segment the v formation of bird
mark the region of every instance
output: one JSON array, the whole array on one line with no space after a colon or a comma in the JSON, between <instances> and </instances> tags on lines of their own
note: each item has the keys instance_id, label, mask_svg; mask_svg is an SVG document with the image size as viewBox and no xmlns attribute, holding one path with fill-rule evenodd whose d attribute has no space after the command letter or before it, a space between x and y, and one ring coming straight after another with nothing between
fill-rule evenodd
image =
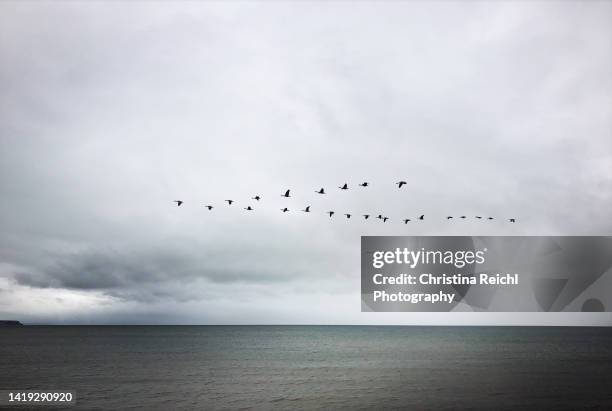
<instances>
[{"instance_id":1,"label":"v formation of bird","mask_svg":"<svg viewBox=\"0 0 612 411\"><path fill-rule=\"evenodd\" d=\"M279 196L286 198L291 198L291 190L289 188ZM383 222L390 220L389 217L380 214L375 217ZM494 217L473 216L475 219L482 220L494 220ZM400 190L407 182L402 180L395 183ZM348 182L338 187L341 190L349 190ZM319 190L315 190L315 193L323 195L323 194L327 194L322 186ZM309 205L300 211L307 213L311 213L311 206ZM259 195L256 195L250 199L259 202L263 198ZM174 200L173 202L179 207L185 203L181 200ZM363 183L357 185L364 188L370 186L370 182L363 182ZM335 211L329 211L324 212L331 218L336 214ZM415 220L419 221L425 220L425 215L423 214L415 218ZM413 220L411 218L405 218L401 221L405 224L407 224ZM242 208L248 211L254 211L254 208L250 205ZM223 201L226 201L230 207L236 200L228 199ZM363 219L366 220L370 219L371 214L362 214ZM284 207L280 209L284 214L290 211L288 207ZM350 219L353 214L349 213L344 213L345 219ZM204 205L210 212L215 207L212 205ZM511 223L515 223L517 218L508 218L507 220ZM446 219L450 220L456 217L453 216L447 216ZM462 215L457 218L464 219L468 217L464 215Z\"/></svg>"}]
</instances>

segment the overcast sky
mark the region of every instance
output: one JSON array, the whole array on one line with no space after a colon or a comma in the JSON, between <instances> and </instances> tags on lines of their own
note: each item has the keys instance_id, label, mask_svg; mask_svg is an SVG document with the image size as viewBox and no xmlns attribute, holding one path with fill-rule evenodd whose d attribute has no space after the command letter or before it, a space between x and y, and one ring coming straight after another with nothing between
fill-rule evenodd
<instances>
[{"instance_id":1,"label":"overcast sky","mask_svg":"<svg viewBox=\"0 0 612 411\"><path fill-rule=\"evenodd\" d=\"M612 235L612 1L370 2L15 2L0 2L0 317L36 323L474 323L612 323L611 314L455 314L361 313L359 248L361 235ZM387 224L326 217L326 210L389 215ZM470 220L447 222L443 216L456 214L495 216L494 223ZM407 226L399 221L425 213L425 221ZM280 193L290 187L294 197L282 200ZM369 189L353 188L360 181L372 182ZM335 189L346 181L352 187L347 193ZM324 197L313 193L322 186L330 193ZM401 179L409 183L400 190L393 184ZM256 193L264 198L259 204L249 199ZM186 201L180 209L171 202L177 198ZM312 214L298 212L311 204ZM222 201L237 200L230 208ZM516 225L503 221L514 216Z\"/></svg>"}]
</instances>

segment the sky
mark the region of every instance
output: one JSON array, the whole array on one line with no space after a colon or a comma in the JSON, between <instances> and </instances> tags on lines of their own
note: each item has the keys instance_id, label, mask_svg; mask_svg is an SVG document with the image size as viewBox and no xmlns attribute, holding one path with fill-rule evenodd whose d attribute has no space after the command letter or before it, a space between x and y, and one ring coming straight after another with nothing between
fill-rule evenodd
<instances>
[{"instance_id":1,"label":"sky","mask_svg":"<svg viewBox=\"0 0 612 411\"><path fill-rule=\"evenodd\" d=\"M612 324L611 313L360 313L360 236L374 235L612 235L612 1L381 2L279 2L2 2L0 10L0 318L32 323L87 324ZM327 211L388 215L388 223L326 217ZM457 214L495 216L493 223L470 219L450 223L443 217ZM426 214L423 221L405 226L400 220ZM289 200L279 196L286 188L293 191ZM366 190L355 186L362 180L372 183ZM352 188L344 193L336 188L346 182ZM400 190L393 184L401 179L408 183ZM326 197L313 193L325 186ZM298 212L309 204L313 213Z\"/></svg>"}]
</instances>

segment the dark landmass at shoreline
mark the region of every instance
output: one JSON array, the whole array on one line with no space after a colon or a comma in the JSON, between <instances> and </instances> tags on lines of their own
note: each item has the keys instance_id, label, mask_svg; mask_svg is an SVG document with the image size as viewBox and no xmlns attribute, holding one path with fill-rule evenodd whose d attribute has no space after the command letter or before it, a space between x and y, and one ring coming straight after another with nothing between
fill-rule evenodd
<instances>
[{"instance_id":1,"label":"dark landmass at shoreline","mask_svg":"<svg viewBox=\"0 0 612 411\"><path fill-rule=\"evenodd\" d=\"M16 327L23 326L23 325L20 321L12 320L0 320L0 327Z\"/></svg>"}]
</instances>

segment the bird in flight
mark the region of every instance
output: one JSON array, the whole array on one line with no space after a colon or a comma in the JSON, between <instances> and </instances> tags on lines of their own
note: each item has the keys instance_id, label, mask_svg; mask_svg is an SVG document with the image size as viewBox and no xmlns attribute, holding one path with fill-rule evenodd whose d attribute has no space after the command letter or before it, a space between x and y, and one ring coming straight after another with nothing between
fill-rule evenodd
<instances>
[{"instance_id":1,"label":"bird in flight","mask_svg":"<svg viewBox=\"0 0 612 411\"><path fill-rule=\"evenodd\" d=\"M383 216L380 214L375 218L379 219L383 219Z\"/></svg>"},{"instance_id":2,"label":"bird in flight","mask_svg":"<svg viewBox=\"0 0 612 411\"><path fill-rule=\"evenodd\" d=\"M404 185L408 183L404 181L400 181L396 183L398 186L398 188L400 188Z\"/></svg>"},{"instance_id":3,"label":"bird in flight","mask_svg":"<svg viewBox=\"0 0 612 411\"><path fill-rule=\"evenodd\" d=\"M351 214L345 213L347 214L343 214L348 218L346 219L349 219L351 218Z\"/></svg>"},{"instance_id":4,"label":"bird in flight","mask_svg":"<svg viewBox=\"0 0 612 411\"><path fill-rule=\"evenodd\" d=\"M335 212L333 211L329 211L327 212L329 215L329 217L332 217L333 216Z\"/></svg>"},{"instance_id":5,"label":"bird in flight","mask_svg":"<svg viewBox=\"0 0 612 411\"><path fill-rule=\"evenodd\" d=\"M346 182L343 186L339 186L340 189L344 190L348 190L348 186Z\"/></svg>"},{"instance_id":6,"label":"bird in flight","mask_svg":"<svg viewBox=\"0 0 612 411\"><path fill-rule=\"evenodd\" d=\"M451 216L447 216L447 219L451 219L454 217Z\"/></svg>"},{"instance_id":7,"label":"bird in flight","mask_svg":"<svg viewBox=\"0 0 612 411\"><path fill-rule=\"evenodd\" d=\"M205 206L209 211L212 210L213 206L211 205L207 205Z\"/></svg>"},{"instance_id":8,"label":"bird in flight","mask_svg":"<svg viewBox=\"0 0 612 411\"><path fill-rule=\"evenodd\" d=\"M465 219L466 217L467 216L462 216L459 218Z\"/></svg>"},{"instance_id":9,"label":"bird in flight","mask_svg":"<svg viewBox=\"0 0 612 411\"><path fill-rule=\"evenodd\" d=\"M417 218L420 220L424 220L424 215L422 215Z\"/></svg>"},{"instance_id":10,"label":"bird in flight","mask_svg":"<svg viewBox=\"0 0 612 411\"><path fill-rule=\"evenodd\" d=\"M318 191L315 191L316 193L321 194L325 194L324 188L322 188Z\"/></svg>"},{"instance_id":11,"label":"bird in flight","mask_svg":"<svg viewBox=\"0 0 612 411\"><path fill-rule=\"evenodd\" d=\"M479 219L483 219L482 218L481 216L475 216L475 218Z\"/></svg>"},{"instance_id":12,"label":"bird in flight","mask_svg":"<svg viewBox=\"0 0 612 411\"><path fill-rule=\"evenodd\" d=\"M310 213L310 206L308 206L303 210L301 210L308 213L309 211Z\"/></svg>"},{"instance_id":13,"label":"bird in flight","mask_svg":"<svg viewBox=\"0 0 612 411\"><path fill-rule=\"evenodd\" d=\"M510 218L509 220L511 223L515 223L516 221L514 218Z\"/></svg>"},{"instance_id":14,"label":"bird in flight","mask_svg":"<svg viewBox=\"0 0 612 411\"><path fill-rule=\"evenodd\" d=\"M173 202L177 203L177 206L181 206L183 203L183 201L179 200L174 200Z\"/></svg>"},{"instance_id":15,"label":"bird in flight","mask_svg":"<svg viewBox=\"0 0 612 411\"><path fill-rule=\"evenodd\" d=\"M253 199L257 201L258 201L262 198L258 195L256 195L256 196L251 199Z\"/></svg>"},{"instance_id":16,"label":"bird in flight","mask_svg":"<svg viewBox=\"0 0 612 411\"><path fill-rule=\"evenodd\" d=\"M486 218L489 220L493 220L495 218L491 217Z\"/></svg>"},{"instance_id":17,"label":"bird in flight","mask_svg":"<svg viewBox=\"0 0 612 411\"><path fill-rule=\"evenodd\" d=\"M409 219L404 219L404 223L406 224L412 220Z\"/></svg>"},{"instance_id":18,"label":"bird in flight","mask_svg":"<svg viewBox=\"0 0 612 411\"><path fill-rule=\"evenodd\" d=\"M364 187L368 187L369 185L369 183L368 182L364 182L360 184L359 185L359 186Z\"/></svg>"},{"instance_id":19,"label":"bird in flight","mask_svg":"<svg viewBox=\"0 0 612 411\"><path fill-rule=\"evenodd\" d=\"M229 199L231 200L224 200L229 203L227 204L230 205L235 201L233 200Z\"/></svg>"},{"instance_id":20,"label":"bird in flight","mask_svg":"<svg viewBox=\"0 0 612 411\"><path fill-rule=\"evenodd\" d=\"M364 216L363 214L364 219L366 219L366 220L371 216L369 214L365 214Z\"/></svg>"},{"instance_id":21,"label":"bird in flight","mask_svg":"<svg viewBox=\"0 0 612 411\"><path fill-rule=\"evenodd\" d=\"M290 191L289 189L283 194L281 194L282 197L286 197L286 198L290 197Z\"/></svg>"},{"instance_id":22,"label":"bird in flight","mask_svg":"<svg viewBox=\"0 0 612 411\"><path fill-rule=\"evenodd\" d=\"M381 218L383 219L383 222L385 222L390 218L386 217Z\"/></svg>"},{"instance_id":23,"label":"bird in flight","mask_svg":"<svg viewBox=\"0 0 612 411\"><path fill-rule=\"evenodd\" d=\"M247 208L243 208L248 211L252 211L254 209L250 206L245 207Z\"/></svg>"},{"instance_id":24,"label":"bird in flight","mask_svg":"<svg viewBox=\"0 0 612 411\"><path fill-rule=\"evenodd\" d=\"M286 212L290 211L289 210L286 206L285 208L281 209L281 211Z\"/></svg>"}]
</instances>

